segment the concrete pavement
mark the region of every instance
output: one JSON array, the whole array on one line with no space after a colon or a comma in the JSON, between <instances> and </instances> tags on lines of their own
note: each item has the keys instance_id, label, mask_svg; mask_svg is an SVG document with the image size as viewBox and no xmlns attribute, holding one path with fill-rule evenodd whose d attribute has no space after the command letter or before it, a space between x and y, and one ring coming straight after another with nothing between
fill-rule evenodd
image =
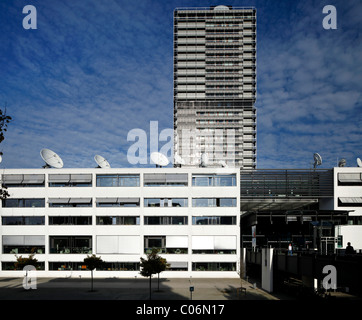
<instances>
[{"instance_id":1,"label":"concrete pavement","mask_svg":"<svg viewBox=\"0 0 362 320\"><path fill-rule=\"evenodd\" d=\"M23 278L0 278L0 300L149 300L149 280L144 278L127 279L111 278L102 279L96 278L93 283L93 292L90 291L91 287L91 279L63 278L36 278L36 289L25 290L23 286ZM192 300L278 300L277 297L262 290L243 280L243 287L247 290L239 294L237 289L241 283L239 279L160 279L160 286L158 291L157 278L152 278L152 300L191 300L190 286L194 287L192 294Z\"/></svg>"}]
</instances>

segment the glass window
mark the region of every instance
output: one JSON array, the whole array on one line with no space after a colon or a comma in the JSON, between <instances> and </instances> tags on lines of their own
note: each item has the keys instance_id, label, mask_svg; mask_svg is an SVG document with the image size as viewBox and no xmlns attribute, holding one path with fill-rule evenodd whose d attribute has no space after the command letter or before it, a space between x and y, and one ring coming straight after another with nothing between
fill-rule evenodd
<instances>
[{"instance_id":1,"label":"glass window","mask_svg":"<svg viewBox=\"0 0 362 320\"><path fill-rule=\"evenodd\" d=\"M174 225L187 225L188 223L188 217L186 216L173 216L175 217L170 217L171 219L171 224Z\"/></svg>"},{"instance_id":2,"label":"glass window","mask_svg":"<svg viewBox=\"0 0 362 320\"><path fill-rule=\"evenodd\" d=\"M105 262L100 270L107 271L139 271L140 269L140 263L134 262Z\"/></svg>"},{"instance_id":3,"label":"glass window","mask_svg":"<svg viewBox=\"0 0 362 320\"><path fill-rule=\"evenodd\" d=\"M90 216L50 216L49 219L49 225L91 225L92 223L92 217Z\"/></svg>"},{"instance_id":4,"label":"glass window","mask_svg":"<svg viewBox=\"0 0 362 320\"><path fill-rule=\"evenodd\" d=\"M138 216L97 216L96 221L97 225L139 225L140 223L140 217Z\"/></svg>"},{"instance_id":5,"label":"glass window","mask_svg":"<svg viewBox=\"0 0 362 320\"><path fill-rule=\"evenodd\" d=\"M160 225L161 223L161 217L156 217L148 216L150 217L145 217L145 224L148 225Z\"/></svg>"},{"instance_id":6,"label":"glass window","mask_svg":"<svg viewBox=\"0 0 362 320\"><path fill-rule=\"evenodd\" d=\"M97 198L96 202L96 206L99 207L139 207L140 205L140 199L138 198Z\"/></svg>"},{"instance_id":7,"label":"glass window","mask_svg":"<svg viewBox=\"0 0 362 320\"><path fill-rule=\"evenodd\" d=\"M45 199L24 199L24 207L45 207Z\"/></svg>"},{"instance_id":8,"label":"glass window","mask_svg":"<svg viewBox=\"0 0 362 320\"><path fill-rule=\"evenodd\" d=\"M84 271L88 271L87 267L84 264L84 262L49 262L49 270L54 271L62 271L71 270Z\"/></svg>"},{"instance_id":9,"label":"glass window","mask_svg":"<svg viewBox=\"0 0 362 320\"><path fill-rule=\"evenodd\" d=\"M188 223L188 217L186 216L145 216L145 225L187 225Z\"/></svg>"},{"instance_id":10,"label":"glass window","mask_svg":"<svg viewBox=\"0 0 362 320\"><path fill-rule=\"evenodd\" d=\"M193 262L192 265L192 270L195 271L235 271L236 269L236 263L228 262L223 262L225 263L219 262Z\"/></svg>"},{"instance_id":11,"label":"glass window","mask_svg":"<svg viewBox=\"0 0 362 320\"><path fill-rule=\"evenodd\" d=\"M210 186L210 177L206 176L193 176L192 179L192 185L195 186Z\"/></svg>"},{"instance_id":12,"label":"glass window","mask_svg":"<svg viewBox=\"0 0 362 320\"><path fill-rule=\"evenodd\" d=\"M19 207L19 199L3 199L2 202L2 207Z\"/></svg>"},{"instance_id":13,"label":"glass window","mask_svg":"<svg viewBox=\"0 0 362 320\"><path fill-rule=\"evenodd\" d=\"M146 254L147 254L151 252L153 248L157 248L159 251L159 253L172 254L187 254L188 252L188 248L183 246L177 247L175 247L171 245L170 247L166 248L166 236L145 236L144 239L144 250Z\"/></svg>"},{"instance_id":14,"label":"glass window","mask_svg":"<svg viewBox=\"0 0 362 320\"><path fill-rule=\"evenodd\" d=\"M50 253L69 254L88 254L92 253L92 236L49 236L50 246Z\"/></svg>"},{"instance_id":15,"label":"glass window","mask_svg":"<svg viewBox=\"0 0 362 320\"><path fill-rule=\"evenodd\" d=\"M162 237L156 238L158 237L155 237L146 239L147 241L147 246L151 248L162 248L164 245L164 239Z\"/></svg>"},{"instance_id":16,"label":"glass window","mask_svg":"<svg viewBox=\"0 0 362 320\"><path fill-rule=\"evenodd\" d=\"M223 225L236 225L236 216L221 216L220 219L220 224Z\"/></svg>"},{"instance_id":17,"label":"glass window","mask_svg":"<svg viewBox=\"0 0 362 320\"><path fill-rule=\"evenodd\" d=\"M235 173L230 175L193 175L192 178L192 185L195 186L236 186L236 177Z\"/></svg>"},{"instance_id":18,"label":"glass window","mask_svg":"<svg viewBox=\"0 0 362 320\"><path fill-rule=\"evenodd\" d=\"M221 207L236 207L236 198L222 198L218 199L218 206Z\"/></svg>"},{"instance_id":19,"label":"glass window","mask_svg":"<svg viewBox=\"0 0 362 320\"><path fill-rule=\"evenodd\" d=\"M45 207L45 199L3 199L2 202L2 206L5 207Z\"/></svg>"},{"instance_id":20,"label":"glass window","mask_svg":"<svg viewBox=\"0 0 362 320\"><path fill-rule=\"evenodd\" d=\"M172 207L187 207L188 205L188 199L186 198L174 198L172 199L168 199L168 206L172 205Z\"/></svg>"},{"instance_id":21,"label":"glass window","mask_svg":"<svg viewBox=\"0 0 362 320\"><path fill-rule=\"evenodd\" d=\"M3 183L3 187L12 188L21 188L38 187L43 187L46 185L43 183L23 183L19 184L11 183Z\"/></svg>"},{"instance_id":22,"label":"glass window","mask_svg":"<svg viewBox=\"0 0 362 320\"><path fill-rule=\"evenodd\" d=\"M193 207L215 207L216 205L216 199L208 198L194 198L193 200L192 198L192 203Z\"/></svg>"},{"instance_id":23,"label":"glass window","mask_svg":"<svg viewBox=\"0 0 362 320\"><path fill-rule=\"evenodd\" d=\"M21 253L37 253L41 254L45 252L45 236L34 236L36 235L31 236L27 235L28 236L20 235L6 235L2 236L3 252L4 253L16 254Z\"/></svg>"},{"instance_id":24,"label":"glass window","mask_svg":"<svg viewBox=\"0 0 362 320\"><path fill-rule=\"evenodd\" d=\"M101 176L97 175L96 183L97 187L117 187L118 185L118 176L116 175L110 176L112 175L106 176Z\"/></svg>"},{"instance_id":25,"label":"glass window","mask_svg":"<svg viewBox=\"0 0 362 320\"><path fill-rule=\"evenodd\" d=\"M29 217L25 216L16 216L14 217L2 217L2 224L5 225L44 225L45 223L45 217L43 216L33 216Z\"/></svg>"},{"instance_id":26,"label":"glass window","mask_svg":"<svg viewBox=\"0 0 362 320\"><path fill-rule=\"evenodd\" d=\"M49 182L49 187L91 187L92 185L92 183L90 182L66 182L68 183L62 182Z\"/></svg>"},{"instance_id":27,"label":"glass window","mask_svg":"<svg viewBox=\"0 0 362 320\"><path fill-rule=\"evenodd\" d=\"M130 175L128 176L119 176L119 185L117 186L126 187L138 187L139 185L139 176L137 175Z\"/></svg>"},{"instance_id":28,"label":"glass window","mask_svg":"<svg viewBox=\"0 0 362 320\"><path fill-rule=\"evenodd\" d=\"M236 186L236 176L235 174L233 175L225 175L215 176L214 179L214 186Z\"/></svg>"},{"instance_id":29,"label":"glass window","mask_svg":"<svg viewBox=\"0 0 362 320\"><path fill-rule=\"evenodd\" d=\"M192 219L192 224L195 225L235 225L236 223L236 217L234 216L193 216Z\"/></svg>"},{"instance_id":30,"label":"glass window","mask_svg":"<svg viewBox=\"0 0 362 320\"><path fill-rule=\"evenodd\" d=\"M145 198L144 201L144 206L147 207L187 207L188 205L188 199L186 198L171 198L173 199L167 198Z\"/></svg>"},{"instance_id":31,"label":"glass window","mask_svg":"<svg viewBox=\"0 0 362 320\"><path fill-rule=\"evenodd\" d=\"M45 253L45 246L43 245L3 245L3 253L6 254L6 253L13 254L23 253L30 254L32 253L41 254Z\"/></svg>"},{"instance_id":32,"label":"glass window","mask_svg":"<svg viewBox=\"0 0 362 320\"><path fill-rule=\"evenodd\" d=\"M138 187L140 184L140 180L139 175L97 175L96 182L97 187Z\"/></svg>"},{"instance_id":33,"label":"glass window","mask_svg":"<svg viewBox=\"0 0 362 320\"><path fill-rule=\"evenodd\" d=\"M160 199L150 198L145 198L144 201L144 206L147 207L160 207Z\"/></svg>"},{"instance_id":34,"label":"glass window","mask_svg":"<svg viewBox=\"0 0 362 320\"><path fill-rule=\"evenodd\" d=\"M191 224L196 225L208 225L208 217L193 217L192 220L193 218L193 223Z\"/></svg>"},{"instance_id":35,"label":"glass window","mask_svg":"<svg viewBox=\"0 0 362 320\"><path fill-rule=\"evenodd\" d=\"M166 244L166 237L164 236L145 236L144 239L144 247L145 253L150 253L153 248L155 248L159 249L159 253L166 253L165 242Z\"/></svg>"},{"instance_id":36,"label":"glass window","mask_svg":"<svg viewBox=\"0 0 362 320\"><path fill-rule=\"evenodd\" d=\"M15 262L2 262L2 270L11 271L9 270L20 270L19 268L17 269L15 266ZM36 270L45 270L45 263L43 262L39 262L38 260L38 264Z\"/></svg>"},{"instance_id":37,"label":"glass window","mask_svg":"<svg viewBox=\"0 0 362 320\"><path fill-rule=\"evenodd\" d=\"M193 207L236 207L236 198L194 198L193 197L192 202Z\"/></svg>"}]
</instances>

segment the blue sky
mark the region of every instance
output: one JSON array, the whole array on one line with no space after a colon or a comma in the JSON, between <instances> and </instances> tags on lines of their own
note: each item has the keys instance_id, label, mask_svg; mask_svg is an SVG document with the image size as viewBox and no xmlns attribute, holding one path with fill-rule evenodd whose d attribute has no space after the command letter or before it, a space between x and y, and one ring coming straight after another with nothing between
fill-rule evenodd
<instances>
[{"instance_id":1,"label":"blue sky","mask_svg":"<svg viewBox=\"0 0 362 320\"><path fill-rule=\"evenodd\" d=\"M215 1L107 0L103 1L5 0L0 2L0 106L7 105L7 113L13 118L0 149L4 154L1 168L38 168L44 165L39 153L42 148L50 148L60 155L64 162L64 167L95 167L94 154L101 154L115 167L129 167L127 151L133 143L126 140L128 132L137 127L149 133L150 121L158 121L159 131L173 127L173 10L178 7L204 7L221 4L240 6L255 6L257 10L257 168L311 168L314 152L321 153L323 160L322 169L335 166L338 159L345 158L348 166L356 166L356 157L362 157L362 6L361 0L335 1L264 0L254 1ZM337 30L326 30L321 26L325 15L321 12L325 5L334 5L337 10ZM34 5L37 10L37 30L25 30L21 24L26 15L21 12L25 5Z\"/></svg>"}]
</instances>

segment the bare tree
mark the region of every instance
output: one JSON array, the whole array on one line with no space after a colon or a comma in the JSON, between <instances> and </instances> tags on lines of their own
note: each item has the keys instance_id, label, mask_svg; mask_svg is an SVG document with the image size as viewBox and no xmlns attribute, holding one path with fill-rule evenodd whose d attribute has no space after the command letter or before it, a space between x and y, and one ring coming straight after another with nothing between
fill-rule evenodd
<instances>
[{"instance_id":1,"label":"bare tree","mask_svg":"<svg viewBox=\"0 0 362 320\"><path fill-rule=\"evenodd\" d=\"M11 117L6 114L6 107L5 105L4 110L0 109L0 144L5 138L4 134L7 130L7 127L10 122L12 119ZM6 186L1 186L0 191L0 200L5 199L9 196ZM0 156L4 155L2 154L4 153L0 152Z\"/></svg>"}]
</instances>

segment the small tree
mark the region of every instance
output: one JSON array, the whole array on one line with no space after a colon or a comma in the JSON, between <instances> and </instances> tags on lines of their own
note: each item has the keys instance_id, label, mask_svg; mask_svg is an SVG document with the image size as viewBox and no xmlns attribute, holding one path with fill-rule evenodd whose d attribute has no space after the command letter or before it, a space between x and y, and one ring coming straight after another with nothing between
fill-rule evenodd
<instances>
[{"instance_id":1,"label":"small tree","mask_svg":"<svg viewBox=\"0 0 362 320\"><path fill-rule=\"evenodd\" d=\"M102 267L104 262L101 258L102 257L96 257L95 253L90 256L86 255L88 256L84 259L84 264L86 265L87 269L91 270L91 292L94 291L93 288L93 273L94 269L100 268Z\"/></svg>"},{"instance_id":2,"label":"small tree","mask_svg":"<svg viewBox=\"0 0 362 320\"><path fill-rule=\"evenodd\" d=\"M35 254L34 252L35 248L33 248L29 257L25 257L15 255L16 259L16 261L14 265L15 270L25 270L26 272L25 277L23 281L23 287L26 289L33 288L37 289L36 288L36 283L34 288L33 286L33 285L28 286L28 271L33 270L35 270L30 267L29 269L29 266L33 266L36 271L39 267L39 264L37 259L35 257L34 258Z\"/></svg>"},{"instance_id":3,"label":"small tree","mask_svg":"<svg viewBox=\"0 0 362 320\"><path fill-rule=\"evenodd\" d=\"M167 263L166 259L162 258L158 255L158 249L154 248L153 248L151 252L147 255L147 259L141 258L143 257L140 258L141 262L140 267L141 265L141 270L140 274L145 277L149 277L150 281L149 283L150 295L150 301L151 299L151 279L153 274L158 274L166 269L167 265Z\"/></svg>"},{"instance_id":4,"label":"small tree","mask_svg":"<svg viewBox=\"0 0 362 320\"><path fill-rule=\"evenodd\" d=\"M158 276L158 292L159 290L159 279L160 273L166 270L170 265L171 264L168 264L166 259L161 257L159 257L159 260L157 264L156 265L156 272Z\"/></svg>"},{"instance_id":5,"label":"small tree","mask_svg":"<svg viewBox=\"0 0 362 320\"><path fill-rule=\"evenodd\" d=\"M1 108L0 111L0 143L5 139L4 134L7 130L7 126L10 122L12 119L10 116L6 115L6 107L4 107L4 112ZM5 199L10 196L9 195L6 186L2 186L0 189L0 199ZM0 152L0 156L4 155L2 154L4 153Z\"/></svg>"},{"instance_id":6,"label":"small tree","mask_svg":"<svg viewBox=\"0 0 362 320\"><path fill-rule=\"evenodd\" d=\"M4 111L0 109L0 143L5 139L4 134L7 130L7 126L10 122L12 119L10 116L6 115L6 107L4 107Z\"/></svg>"},{"instance_id":7,"label":"small tree","mask_svg":"<svg viewBox=\"0 0 362 320\"><path fill-rule=\"evenodd\" d=\"M37 270L39 268L39 264L37 259L33 256L35 256L35 254L33 251L27 258L25 257L15 255L17 261L14 264L15 269L18 270L23 270L25 266L30 265L34 266Z\"/></svg>"}]
</instances>

